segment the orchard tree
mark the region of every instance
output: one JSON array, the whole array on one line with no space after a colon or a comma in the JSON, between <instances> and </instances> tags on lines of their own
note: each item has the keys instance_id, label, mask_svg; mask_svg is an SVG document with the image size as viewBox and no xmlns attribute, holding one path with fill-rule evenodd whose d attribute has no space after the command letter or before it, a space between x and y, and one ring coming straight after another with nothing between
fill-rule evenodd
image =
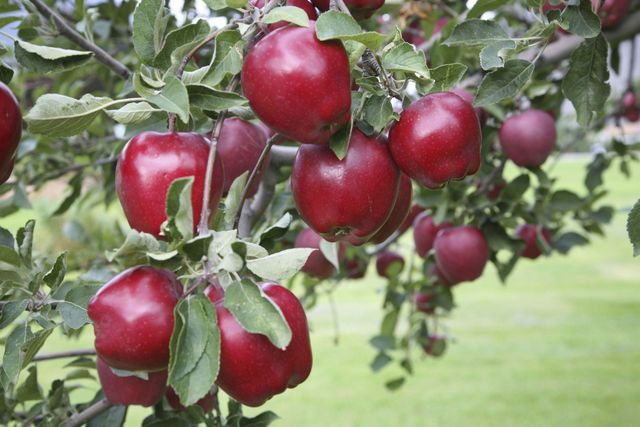
<instances>
[{"instance_id":1,"label":"orchard tree","mask_svg":"<svg viewBox=\"0 0 640 427\"><path fill-rule=\"evenodd\" d=\"M306 311L346 280L363 278L372 258L385 282L379 330L370 332L377 354L370 364L374 372L397 363L405 374L385 384L392 391L406 382L419 355L442 356L448 340L439 320L455 307L455 287L481 277L490 262L504 282L522 260L561 255L601 234L615 211L601 202L607 190L602 173L614 165L627 174L639 147L616 136L595 154L585 170L582 191L567 191L553 174L556 157L606 126L620 126L640 118L639 89L630 78L622 95L611 95L610 70L620 72L619 44L640 32L640 2L625 0L506 0L385 2L381 0L205 0L201 2L0 0L0 216L30 215L31 202L54 184L66 184L68 191L46 216L57 253L39 248L40 227L31 219L14 233L0 227L0 323L4 343L0 383L0 421L9 425L122 425L128 404L151 407L143 425L267 426L277 416L267 410L251 420L242 414L242 405L262 406L273 396L304 383L313 366ZM81 335L95 334L95 348L44 355L40 350L48 339ZM38 381L39 361L68 357L66 368L51 385ZM637 256L640 252L640 202L629 214L628 229ZM78 380L98 379L101 392L82 401L74 391ZM416 250L400 252L398 241L411 226Z\"/></svg>"}]
</instances>

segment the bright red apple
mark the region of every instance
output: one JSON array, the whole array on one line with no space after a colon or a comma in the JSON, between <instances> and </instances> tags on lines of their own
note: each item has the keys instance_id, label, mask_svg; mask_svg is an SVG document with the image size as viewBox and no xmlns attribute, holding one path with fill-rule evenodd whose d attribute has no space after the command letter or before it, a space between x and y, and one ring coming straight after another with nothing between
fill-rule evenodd
<instances>
[{"instance_id":1,"label":"bright red apple","mask_svg":"<svg viewBox=\"0 0 640 427\"><path fill-rule=\"evenodd\" d=\"M300 215L313 230L329 241L347 241L354 245L360 245L369 240L387 221L396 200L399 183L399 172L390 155L383 136L369 137L354 128L347 152L343 160L339 160L329 146L304 145L300 148L294 162L291 178L293 196Z\"/></svg>"},{"instance_id":2,"label":"bright red apple","mask_svg":"<svg viewBox=\"0 0 640 427\"><path fill-rule=\"evenodd\" d=\"M481 276L489 257L489 249L486 239L480 230L472 226L462 226L458 227L447 228L439 231L434 242L435 257L437 266L440 272L449 283L454 284L466 281L471 281L475 280Z\"/></svg>"},{"instance_id":3,"label":"bright red apple","mask_svg":"<svg viewBox=\"0 0 640 427\"><path fill-rule=\"evenodd\" d=\"M6 182L13 170L16 151L22 135L22 117L18 102L12 91L4 83L0 82L0 184Z\"/></svg>"},{"instance_id":4,"label":"bright red apple","mask_svg":"<svg viewBox=\"0 0 640 427\"><path fill-rule=\"evenodd\" d=\"M182 293L182 286L174 274L167 270L146 266L137 266L129 269L121 273L102 286L88 304L88 315L93 322L96 339L95 344L96 352L109 366L119 369L133 371L155 371L165 369L169 361L169 343L174 324L173 310Z\"/></svg>"},{"instance_id":5,"label":"bright red apple","mask_svg":"<svg viewBox=\"0 0 640 427\"><path fill-rule=\"evenodd\" d=\"M403 270L405 263L404 258L399 254L395 252L387 250L382 252L377 256L376 261L376 269L379 275L386 278L390 279L393 274L399 274Z\"/></svg>"},{"instance_id":6,"label":"bright red apple","mask_svg":"<svg viewBox=\"0 0 640 427\"><path fill-rule=\"evenodd\" d=\"M370 242L378 244L383 242L393 234L401 225L407 217L411 206L412 192L412 184L410 178L401 172L397 199L389 217L385 223L370 240Z\"/></svg>"},{"instance_id":7,"label":"bright red apple","mask_svg":"<svg viewBox=\"0 0 640 427\"><path fill-rule=\"evenodd\" d=\"M243 91L256 115L268 126L278 133L301 143L314 144L327 144L331 136L350 120L351 111L351 81L349 64L346 52L340 41L319 42L315 33L315 25L313 21L309 27L288 26L272 32L255 44L246 56L241 75Z\"/></svg>"},{"instance_id":8,"label":"bright red apple","mask_svg":"<svg viewBox=\"0 0 640 427\"><path fill-rule=\"evenodd\" d=\"M444 221L439 224L434 223L433 217L424 212L419 215L416 218L413 225L413 234L416 251L418 255L424 258L432 248L437 234L442 229L453 226L449 222Z\"/></svg>"},{"instance_id":9,"label":"bright red apple","mask_svg":"<svg viewBox=\"0 0 640 427\"><path fill-rule=\"evenodd\" d=\"M459 96L473 106L474 96L472 93L465 89L461 88L455 88L450 91ZM481 126L485 125L488 119L488 112L483 108L479 107L474 109L478 117L479 122Z\"/></svg>"},{"instance_id":10,"label":"bright red apple","mask_svg":"<svg viewBox=\"0 0 640 427\"><path fill-rule=\"evenodd\" d=\"M215 303L221 338L221 348L220 369L216 384L234 399L247 406L259 406L272 397L300 384L309 376L312 365L312 356L307 323L305 312L297 297L286 288L276 283L264 283L260 285L263 292L279 307L291 329L293 339L285 350L278 349L264 335L248 333L224 306L222 300Z\"/></svg>"},{"instance_id":11,"label":"bright red apple","mask_svg":"<svg viewBox=\"0 0 640 427\"><path fill-rule=\"evenodd\" d=\"M178 178L195 176L192 191L192 202L194 230L199 222L203 200L207 162L210 146L204 137L195 133L167 133L145 132L131 139L120 154L116 170L116 190L126 217L131 227L139 231L148 233L160 237L161 224L166 220L166 195L173 181ZM224 183L224 176L221 159L216 156L209 206L215 211L221 196Z\"/></svg>"},{"instance_id":12,"label":"bright red apple","mask_svg":"<svg viewBox=\"0 0 640 427\"><path fill-rule=\"evenodd\" d=\"M96 357L96 366L100 383L105 397L109 402L115 405L138 405L149 407L161 400L167 388L167 382L168 370L164 370L155 372L148 372L148 380L135 376L129 376L123 377L116 375L106 363L100 357Z\"/></svg>"},{"instance_id":13,"label":"bright red apple","mask_svg":"<svg viewBox=\"0 0 640 427\"><path fill-rule=\"evenodd\" d=\"M389 134L389 145L394 159L402 171L427 188L438 188L450 180L462 179L467 175L476 173L480 165L481 131L476 113L470 104L452 92L441 92L427 95L406 108L400 115L400 120L391 127Z\"/></svg>"},{"instance_id":14,"label":"bright red apple","mask_svg":"<svg viewBox=\"0 0 640 427\"><path fill-rule=\"evenodd\" d=\"M196 402L196 405L200 406L205 413L211 412L214 408L217 402L217 387L214 386L209 393ZM177 411L183 411L186 409L181 403L179 397L172 387L168 387L165 396L167 399L167 401L172 408Z\"/></svg>"},{"instance_id":15,"label":"bright red apple","mask_svg":"<svg viewBox=\"0 0 640 427\"><path fill-rule=\"evenodd\" d=\"M335 272L335 267L328 261L320 250L320 244L322 237L309 228L304 228L298 235L295 242L295 247L300 248L313 248L317 249L309 257L301 270L302 271L312 276L323 279L331 277ZM346 250L345 245L341 243L338 250L338 255L340 263L344 259L345 251Z\"/></svg>"},{"instance_id":16,"label":"bright red apple","mask_svg":"<svg viewBox=\"0 0 640 427\"><path fill-rule=\"evenodd\" d=\"M548 245L551 241L551 232L539 225L531 224L521 224L516 230L516 235L525 241L525 247L520 254L523 257L532 259L536 259L542 254L542 250L539 246L537 238L539 232Z\"/></svg>"},{"instance_id":17,"label":"bright red apple","mask_svg":"<svg viewBox=\"0 0 640 427\"><path fill-rule=\"evenodd\" d=\"M499 132L500 143L505 155L517 165L525 167L538 167L544 163L556 145L556 130L555 123L551 116L543 111L532 108L524 112L515 114L506 119L502 125Z\"/></svg>"}]
</instances>

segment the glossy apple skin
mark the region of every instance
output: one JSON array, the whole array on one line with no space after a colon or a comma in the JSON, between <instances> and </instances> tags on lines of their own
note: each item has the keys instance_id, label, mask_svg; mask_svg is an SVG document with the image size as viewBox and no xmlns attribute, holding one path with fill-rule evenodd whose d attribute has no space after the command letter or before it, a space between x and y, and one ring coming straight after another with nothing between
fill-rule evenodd
<instances>
[{"instance_id":1,"label":"glossy apple skin","mask_svg":"<svg viewBox=\"0 0 640 427\"><path fill-rule=\"evenodd\" d=\"M391 278L391 274L388 270L393 263L399 263L401 266L399 270L400 272L404 269L405 261L403 257L397 253L392 251L383 251L377 256L376 261L376 270L378 274L382 277L390 279Z\"/></svg>"},{"instance_id":2,"label":"glossy apple skin","mask_svg":"<svg viewBox=\"0 0 640 427\"><path fill-rule=\"evenodd\" d=\"M284 136L301 143L312 144L327 144L331 136L350 120L351 111L351 80L348 59L345 49L339 41L320 42L315 35L315 25L312 20L310 27L287 26L274 31L256 43L246 56L241 75L243 91L256 115L268 126Z\"/></svg>"},{"instance_id":3,"label":"glossy apple skin","mask_svg":"<svg viewBox=\"0 0 640 427\"><path fill-rule=\"evenodd\" d=\"M521 224L516 230L516 235L525 241L525 247L519 255L525 258L535 259L542 255L542 251L538 244L537 239L538 229L541 229L542 236L548 245L551 241L551 235L550 231L538 225L532 224Z\"/></svg>"},{"instance_id":4,"label":"glossy apple skin","mask_svg":"<svg viewBox=\"0 0 640 427\"><path fill-rule=\"evenodd\" d=\"M4 83L0 82L0 184L6 182L13 170L16 151L22 135L22 117L18 102L12 91Z\"/></svg>"},{"instance_id":5,"label":"glossy apple skin","mask_svg":"<svg viewBox=\"0 0 640 427\"><path fill-rule=\"evenodd\" d=\"M143 132L129 141L119 156L116 171L116 190L129 225L134 229L160 237L161 224L166 220L166 195L173 181L178 178L194 176L195 178L192 189L192 200L194 231L200 219L205 181L207 160L210 146L204 137L195 133L167 133ZM216 158L210 196L210 207L214 212L222 195L224 181L224 174L220 157Z\"/></svg>"},{"instance_id":6,"label":"glossy apple skin","mask_svg":"<svg viewBox=\"0 0 640 427\"><path fill-rule=\"evenodd\" d=\"M234 399L245 405L255 407L261 405L273 396L302 383L309 376L312 366L312 355L305 312L297 297L286 288L276 283L264 283L259 286L263 291L281 310L292 331L292 340L285 350L278 349L263 335L250 333L243 329L233 316L224 306L222 300L215 303L221 338L221 348L220 371L216 382L218 386Z\"/></svg>"},{"instance_id":7,"label":"glossy apple skin","mask_svg":"<svg viewBox=\"0 0 640 427\"><path fill-rule=\"evenodd\" d=\"M410 178L401 172L397 199L389 217L383 225L370 240L370 242L378 244L383 242L393 234L397 230L407 217L411 206L412 194L412 186Z\"/></svg>"},{"instance_id":8,"label":"glossy apple skin","mask_svg":"<svg viewBox=\"0 0 640 427\"><path fill-rule=\"evenodd\" d=\"M285 4L287 6L292 6L297 7L303 10L306 14L310 20L316 20L318 16L313 4L308 0L287 0ZM288 25L289 24L286 20L267 25L268 31L273 31L277 29ZM250 0L251 4L258 8L263 8L265 4L265 0Z\"/></svg>"},{"instance_id":9,"label":"glossy apple skin","mask_svg":"<svg viewBox=\"0 0 640 427\"><path fill-rule=\"evenodd\" d=\"M224 184L223 193L226 194L229 190L234 180L245 172L251 173L257 164L261 154L267 145L267 139L263 130L256 125L238 118L229 118L224 120L221 130L217 146L217 154L221 159L224 172ZM253 197L257 191L266 165L268 165L268 158L267 158L247 194L247 197Z\"/></svg>"},{"instance_id":10,"label":"glossy apple skin","mask_svg":"<svg viewBox=\"0 0 640 427\"><path fill-rule=\"evenodd\" d=\"M416 217L426 209L416 204L411 206L411 207L407 216L403 222L398 229L399 233L402 234L412 226L414 222Z\"/></svg>"},{"instance_id":11,"label":"glossy apple skin","mask_svg":"<svg viewBox=\"0 0 640 427\"><path fill-rule=\"evenodd\" d=\"M461 88L455 88L451 90L451 91L473 106L474 96L473 94L465 89ZM485 109L479 107L474 109L478 117L479 122L481 126L485 125L488 119L488 114Z\"/></svg>"},{"instance_id":12,"label":"glossy apple skin","mask_svg":"<svg viewBox=\"0 0 640 427\"><path fill-rule=\"evenodd\" d=\"M200 406L206 414L207 413L211 412L214 408L217 402L217 387L215 387L202 398L196 402L196 405ZM165 396L171 408L177 411L183 411L187 408L180 403L179 397L172 387L168 387Z\"/></svg>"},{"instance_id":13,"label":"glossy apple skin","mask_svg":"<svg viewBox=\"0 0 640 427\"><path fill-rule=\"evenodd\" d=\"M169 343L174 324L173 310L182 293L182 286L173 273L167 270L146 266L137 266L129 269L119 274L103 286L90 301L88 305L88 315L93 322L96 339L95 346L97 354L111 367L132 371L154 371L166 369L169 359Z\"/></svg>"},{"instance_id":14,"label":"glossy apple skin","mask_svg":"<svg viewBox=\"0 0 640 427\"><path fill-rule=\"evenodd\" d=\"M355 20L360 20L367 19L373 15L377 9L381 8L384 4L386 0L344 0L345 4L351 13ZM321 11L327 11L330 7L330 0L313 0L312 3Z\"/></svg>"},{"instance_id":15,"label":"glossy apple skin","mask_svg":"<svg viewBox=\"0 0 640 427\"><path fill-rule=\"evenodd\" d=\"M423 258L432 250L437 233L441 230L453 226L448 222L444 221L440 224L436 224L432 217L424 212L419 215L416 218L413 225L413 237L417 254Z\"/></svg>"},{"instance_id":16,"label":"glossy apple skin","mask_svg":"<svg viewBox=\"0 0 640 427\"><path fill-rule=\"evenodd\" d=\"M322 237L309 228L304 228L298 235L295 242L295 248L313 248L317 249L309 257L301 270L302 271L312 276L323 279L331 277L335 272L335 267L328 261L320 250L320 244ZM338 257L341 263L344 259L346 249L344 244L340 243L338 251Z\"/></svg>"},{"instance_id":17,"label":"glossy apple skin","mask_svg":"<svg viewBox=\"0 0 640 427\"><path fill-rule=\"evenodd\" d=\"M109 366L99 357L96 357L96 365L99 379L105 398L111 403L115 405L140 405L145 407L149 407L161 400L167 388L167 380L168 372L166 369L161 371L149 372L147 380L134 376L121 377L113 373Z\"/></svg>"},{"instance_id":18,"label":"glossy apple skin","mask_svg":"<svg viewBox=\"0 0 640 427\"><path fill-rule=\"evenodd\" d=\"M440 92L428 95L418 100L403 111L398 122L394 123L389 132L389 145L394 159L402 171L427 188L438 188L450 180L462 179L467 175L476 173L480 165L481 131L477 116L472 106L454 93L448 92Z\"/></svg>"},{"instance_id":19,"label":"glossy apple skin","mask_svg":"<svg viewBox=\"0 0 640 427\"><path fill-rule=\"evenodd\" d=\"M329 241L346 241L354 245L359 245L368 241L387 221L396 200L399 183L399 172L391 157L383 137L368 137L358 130L354 128L346 155L343 160L339 160L328 146L305 145L300 148L293 165L291 180L293 196L298 210L305 222L317 233Z\"/></svg>"},{"instance_id":20,"label":"glossy apple skin","mask_svg":"<svg viewBox=\"0 0 640 427\"><path fill-rule=\"evenodd\" d=\"M352 279L361 279L365 277L368 265L368 260L361 258L355 258L347 260L345 264L344 270L347 278Z\"/></svg>"},{"instance_id":21,"label":"glossy apple skin","mask_svg":"<svg viewBox=\"0 0 640 427\"><path fill-rule=\"evenodd\" d=\"M451 284L475 280L481 276L489 257L489 249L486 239L480 230L472 226L461 226L457 227L447 228L439 231L434 242L436 264L440 272L447 281Z\"/></svg>"},{"instance_id":22,"label":"glossy apple skin","mask_svg":"<svg viewBox=\"0 0 640 427\"><path fill-rule=\"evenodd\" d=\"M413 300L417 310L418 310L426 314L433 314L435 310L434 300L435 296L433 293L427 292L418 292L413 296Z\"/></svg>"},{"instance_id":23,"label":"glossy apple skin","mask_svg":"<svg viewBox=\"0 0 640 427\"><path fill-rule=\"evenodd\" d=\"M605 0L598 11L599 0L592 0L592 7L600 17L602 28L605 29L617 26L628 14L631 4L631 0Z\"/></svg>"},{"instance_id":24,"label":"glossy apple skin","mask_svg":"<svg viewBox=\"0 0 640 427\"><path fill-rule=\"evenodd\" d=\"M505 155L517 165L524 167L537 167L543 164L555 147L557 137L555 123L551 116L543 111L533 108L524 112L512 115L504 121L499 131L500 144Z\"/></svg>"}]
</instances>

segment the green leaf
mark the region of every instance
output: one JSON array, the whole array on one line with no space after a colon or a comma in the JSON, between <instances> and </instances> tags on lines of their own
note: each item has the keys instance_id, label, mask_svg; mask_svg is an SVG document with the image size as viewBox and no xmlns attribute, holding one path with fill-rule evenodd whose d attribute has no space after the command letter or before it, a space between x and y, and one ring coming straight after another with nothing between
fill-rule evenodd
<instances>
[{"instance_id":1,"label":"green leaf","mask_svg":"<svg viewBox=\"0 0 640 427\"><path fill-rule=\"evenodd\" d=\"M110 98L102 97L95 97L89 94L84 95L80 100L57 94L46 94L37 99L35 106L29 112L25 118L31 133L46 135L50 137L67 137L76 135L87 129L101 111L114 103Z\"/></svg>"},{"instance_id":2,"label":"green leaf","mask_svg":"<svg viewBox=\"0 0 640 427\"><path fill-rule=\"evenodd\" d=\"M394 111L389 97L385 95L381 96L373 95L366 99L363 110L363 118L373 129L375 133L380 133L393 118L397 118L397 115Z\"/></svg>"},{"instance_id":3,"label":"green leaf","mask_svg":"<svg viewBox=\"0 0 640 427\"><path fill-rule=\"evenodd\" d=\"M226 228L232 229L238 212L241 208L243 190L245 186L249 175L249 171L245 171L242 175L238 176L233 182L225 199L224 223Z\"/></svg>"},{"instance_id":4,"label":"green leaf","mask_svg":"<svg viewBox=\"0 0 640 427\"><path fill-rule=\"evenodd\" d=\"M23 365L24 353L20 351L24 343L33 335L30 328L24 323L15 327L6 339L4 346L4 351L2 368L6 376L6 384L16 384Z\"/></svg>"},{"instance_id":5,"label":"green leaf","mask_svg":"<svg viewBox=\"0 0 640 427\"><path fill-rule=\"evenodd\" d=\"M9 264L17 267L21 266L22 262L21 256L15 251L13 249L6 246L0 246L0 262Z\"/></svg>"},{"instance_id":6,"label":"green leaf","mask_svg":"<svg viewBox=\"0 0 640 427\"><path fill-rule=\"evenodd\" d=\"M584 202L581 198L574 193L566 190L558 190L552 194L549 203L549 208L554 212L569 212L579 210L582 206Z\"/></svg>"},{"instance_id":7,"label":"green leaf","mask_svg":"<svg viewBox=\"0 0 640 427\"><path fill-rule=\"evenodd\" d=\"M180 58L177 62L181 61L192 49L206 38L211 29L208 23L204 20L200 20L169 32L162 47L153 60L153 66L157 68L166 69L170 67L172 63L172 58Z\"/></svg>"},{"instance_id":8,"label":"green leaf","mask_svg":"<svg viewBox=\"0 0 640 427\"><path fill-rule=\"evenodd\" d=\"M480 61L481 67L485 70L502 67L504 64L504 59L508 54L507 50L514 50L517 46L514 40L504 40L503 41L499 41L488 44L480 51Z\"/></svg>"},{"instance_id":9,"label":"green leaf","mask_svg":"<svg viewBox=\"0 0 640 427\"><path fill-rule=\"evenodd\" d=\"M430 77L434 80L434 84L431 90L434 92L438 92L447 91L457 86L458 84L464 76L467 70L467 66L459 63L454 63L440 66L430 70Z\"/></svg>"},{"instance_id":10,"label":"green leaf","mask_svg":"<svg viewBox=\"0 0 640 427\"><path fill-rule=\"evenodd\" d=\"M18 39L15 43L15 56L20 65L29 70L40 73L50 73L64 71L72 69L82 65L94 56L92 52L71 50L52 47L35 45Z\"/></svg>"},{"instance_id":11,"label":"green leaf","mask_svg":"<svg viewBox=\"0 0 640 427\"><path fill-rule=\"evenodd\" d=\"M633 246L633 255L636 256L640 255L640 198L635 204L631 210L627 219L627 230L630 241Z\"/></svg>"},{"instance_id":12,"label":"green leaf","mask_svg":"<svg viewBox=\"0 0 640 427\"><path fill-rule=\"evenodd\" d=\"M382 66L385 70L393 72L404 72L416 74L420 79L430 79L430 74L427 66L424 52L416 50L415 46L406 42L402 42L383 53L382 58Z\"/></svg>"},{"instance_id":13,"label":"green leaf","mask_svg":"<svg viewBox=\"0 0 640 427\"><path fill-rule=\"evenodd\" d=\"M2 61L0 61L0 81L6 84L10 83L13 77L14 73L13 69L7 65Z\"/></svg>"},{"instance_id":14,"label":"green leaf","mask_svg":"<svg viewBox=\"0 0 640 427\"><path fill-rule=\"evenodd\" d=\"M450 36L443 44L450 46L461 44L468 45L486 45L498 42L511 41L511 39L501 26L495 21L476 19L469 19L457 25L453 30Z\"/></svg>"},{"instance_id":15,"label":"green leaf","mask_svg":"<svg viewBox=\"0 0 640 427\"><path fill-rule=\"evenodd\" d=\"M271 411L266 411L256 416L251 418L243 417L239 420L238 427L266 427L276 420L280 418L278 415Z\"/></svg>"},{"instance_id":16,"label":"green leaf","mask_svg":"<svg viewBox=\"0 0 640 427\"><path fill-rule=\"evenodd\" d=\"M161 246L154 236L146 233L141 233L134 230L130 230L121 246L116 249L105 253L106 258L110 262L116 261L126 267L148 263L147 252L158 252Z\"/></svg>"},{"instance_id":17,"label":"green leaf","mask_svg":"<svg viewBox=\"0 0 640 427\"><path fill-rule=\"evenodd\" d=\"M339 254L340 242L329 242L321 238L320 245L320 250L326 259L335 267L336 271L340 272L340 265Z\"/></svg>"},{"instance_id":18,"label":"green leaf","mask_svg":"<svg viewBox=\"0 0 640 427\"><path fill-rule=\"evenodd\" d=\"M51 290L53 292L61 285L66 273L67 269L67 255L65 251L57 258L52 268L47 272L43 278L43 280Z\"/></svg>"},{"instance_id":19,"label":"green leaf","mask_svg":"<svg viewBox=\"0 0 640 427\"><path fill-rule=\"evenodd\" d=\"M166 84L160 92L156 91L152 94L141 93L140 95L142 96L150 102L167 112L177 114L180 119L183 123L187 123L189 120L189 98L187 90L182 81L171 75L166 79Z\"/></svg>"},{"instance_id":20,"label":"green leaf","mask_svg":"<svg viewBox=\"0 0 640 427\"><path fill-rule=\"evenodd\" d=\"M597 36L601 31L601 25L599 17L593 12L591 2L587 0L583 0L577 5L568 4L561 13L561 24L565 29L574 34L586 38L592 38Z\"/></svg>"},{"instance_id":21,"label":"green leaf","mask_svg":"<svg viewBox=\"0 0 640 427\"><path fill-rule=\"evenodd\" d=\"M194 404L201 398L210 391L218 374L220 353L220 334L217 325L216 311L208 298L203 295L192 295L177 304L174 311L175 321L174 330L170 341L169 383L174 389L180 398L181 403L186 406Z\"/></svg>"},{"instance_id":22,"label":"green leaf","mask_svg":"<svg viewBox=\"0 0 640 427\"><path fill-rule=\"evenodd\" d=\"M215 38L214 53L210 64L206 73L200 82L211 87L216 86L228 76L238 74L241 70L243 62L243 56L244 42L241 37L241 34L237 31L224 31Z\"/></svg>"},{"instance_id":23,"label":"green leaf","mask_svg":"<svg viewBox=\"0 0 640 427\"><path fill-rule=\"evenodd\" d=\"M569 252L572 247L578 246L588 245L589 241L587 238L582 235L575 232L568 232L561 235L554 239L553 244L553 248L561 254L565 254Z\"/></svg>"},{"instance_id":24,"label":"green leaf","mask_svg":"<svg viewBox=\"0 0 640 427\"><path fill-rule=\"evenodd\" d=\"M194 177L183 177L173 181L166 195L166 212L168 220L168 226L162 230L168 231L168 235L176 239L182 238L187 240L192 238L194 229L191 197Z\"/></svg>"},{"instance_id":25,"label":"green leaf","mask_svg":"<svg viewBox=\"0 0 640 427\"><path fill-rule=\"evenodd\" d=\"M207 111L215 111L217 112L236 107L241 107L249 105L247 99L237 93L219 90L213 88L202 84L193 84L186 87L191 105Z\"/></svg>"},{"instance_id":26,"label":"green leaf","mask_svg":"<svg viewBox=\"0 0 640 427\"><path fill-rule=\"evenodd\" d=\"M224 306L229 310L244 329L251 333L265 335L273 345L283 350L289 345L292 337L291 330L279 307L252 281L246 279L234 282L225 290Z\"/></svg>"},{"instance_id":27,"label":"green leaf","mask_svg":"<svg viewBox=\"0 0 640 427\"><path fill-rule=\"evenodd\" d=\"M203 0L211 9L215 10L219 10L227 8L240 9L245 7L247 3L247 0Z\"/></svg>"},{"instance_id":28,"label":"green leaf","mask_svg":"<svg viewBox=\"0 0 640 427\"><path fill-rule=\"evenodd\" d=\"M28 220L24 227L20 228L16 234L16 241L20 255L25 265L30 268L32 259L33 236L35 225L35 220Z\"/></svg>"},{"instance_id":29,"label":"green leaf","mask_svg":"<svg viewBox=\"0 0 640 427\"><path fill-rule=\"evenodd\" d=\"M270 24L282 21L290 22L303 27L309 27L309 19L305 11L298 7L292 6L284 6L282 7L276 7L266 14L262 21L266 24Z\"/></svg>"},{"instance_id":30,"label":"green leaf","mask_svg":"<svg viewBox=\"0 0 640 427\"><path fill-rule=\"evenodd\" d=\"M276 281L278 282L290 278L298 272L306 262L308 257L316 249L306 248L296 248L292 249L287 249L269 256L253 260L247 260L247 268L252 272L263 279Z\"/></svg>"},{"instance_id":31,"label":"green leaf","mask_svg":"<svg viewBox=\"0 0 640 427\"><path fill-rule=\"evenodd\" d=\"M373 372L378 372L393 360L392 358L385 353L381 352L376 355L376 356L372 362L371 361L370 367Z\"/></svg>"},{"instance_id":32,"label":"green leaf","mask_svg":"<svg viewBox=\"0 0 640 427\"><path fill-rule=\"evenodd\" d=\"M388 381L385 383L385 387L389 390L393 391L398 389L405 383L406 379L405 377L401 377Z\"/></svg>"},{"instance_id":33,"label":"green leaf","mask_svg":"<svg viewBox=\"0 0 640 427\"><path fill-rule=\"evenodd\" d=\"M518 93L529 80L533 73L534 69L534 64L524 60L518 59L514 59L506 62L504 67L488 73L483 79L479 87L477 95L474 102L474 106L481 107L496 103L506 98L514 98Z\"/></svg>"},{"instance_id":34,"label":"green leaf","mask_svg":"<svg viewBox=\"0 0 640 427\"><path fill-rule=\"evenodd\" d=\"M164 6L165 0L142 0L135 9L133 16L133 43L134 49L142 61L147 64L151 64L156 55L161 50L163 35L170 17L167 12Z\"/></svg>"},{"instance_id":35,"label":"green leaf","mask_svg":"<svg viewBox=\"0 0 640 427\"><path fill-rule=\"evenodd\" d=\"M5 246L10 248L14 248L15 242L13 237L10 231L2 227L0 227L0 246Z\"/></svg>"},{"instance_id":36,"label":"green leaf","mask_svg":"<svg viewBox=\"0 0 640 427\"><path fill-rule=\"evenodd\" d=\"M352 16L341 12L331 10L321 14L316 22L316 32L318 39L322 41L338 39L341 40L353 40L361 43L376 52L386 41L386 36L375 32L364 32Z\"/></svg>"},{"instance_id":37,"label":"green leaf","mask_svg":"<svg viewBox=\"0 0 640 427\"><path fill-rule=\"evenodd\" d=\"M351 120L330 137L330 147L338 159L343 160L347 153L352 132L353 128L353 120Z\"/></svg>"},{"instance_id":38,"label":"green leaf","mask_svg":"<svg viewBox=\"0 0 640 427\"><path fill-rule=\"evenodd\" d=\"M72 329L79 329L90 321L87 314L87 306L89 301L96 293L100 289L101 285L80 285L69 290L64 297L64 301L58 302L57 308L63 320L68 327Z\"/></svg>"},{"instance_id":39,"label":"green leaf","mask_svg":"<svg viewBox=\"0 0 640 427\"><path fill-rule=\"evenodd\" d=\"M508 3L511 0L478 0L474 5L469 11L467 15L467 19L479 18L484 12L497 10L500 7Z\"/></svg>"},{"instance_id":40,"label":"green leaf","mask_svg":"<svg viewBox=\"0 0 640 427\"><path fill-rule=\"evenodd\" d=\"M68 184L71 191L69 193L63 200L59 206L52 214L52 216L60 215L66 212L78 198L81 195L83 179L83 175L82 170L76 174L70 179Z\"/></svg>"},{"instance_id":41,"label":"green leaf","mask_svg":"<svg viewBox=\"0 0 640 427\"><path fill-rule=\"evenodd\" d=\"M601 34L596 37L585 40L572 54L569 65L569 69L562 82L562 92L572 103L577 113L578 123L583 126L588 126L596 115L603 112L605 108L605 103L610 94L609 75L607 62L608 44L605 37Z\"/></svg>"},{"instance_id":42,"label":"green leaf","mask_svg":"<svg viewBox=\"0 0 640 427\"><path fill-rule=\"evenodd\" d=\"M18 401L22 402L38 400L41 400L43 396L38 383L37 374L37 368L34 364L27 369L29 373L26 380L17 387L15 396Z\"/></svg>"},{"instance_id":43,"label":"green leaf","mask_svg":"<svg viewBox=\"0 0 640 427\"><path fill-rule=\"evenodd\" d=\"M156 108L155 108L146 102L134 102L126 105L117 110L106 110L105 112L113 119L122 124L135 124L143 122L151 117L152 113L162 111Z\"/></svg>"},{"instance_id":44,"label":"green leaf","mask_svg":"<svg viewBox=\"0 0 640 427\"><path fill-rule=\"evenodd\" d=\"M0 330L10 325L14 321L23 313L24 313L29 303L29 299L25 299L21 300L17 300L9 301L2 307L2 311L0 313Z\"/></svg>"},{"instance_id":45,"label":"green leaf","mask_svg":"<svg viewBox=\"0 0 640 427\"><path fill-rule=\"evenodd\" d=\"M290 213L286 212L277 222L266 229L261 233L260 238L260 242L261 246L266 241L278 239L285 235L289 229L293 219L292 215Z\"/></svg>"}]
</instances>

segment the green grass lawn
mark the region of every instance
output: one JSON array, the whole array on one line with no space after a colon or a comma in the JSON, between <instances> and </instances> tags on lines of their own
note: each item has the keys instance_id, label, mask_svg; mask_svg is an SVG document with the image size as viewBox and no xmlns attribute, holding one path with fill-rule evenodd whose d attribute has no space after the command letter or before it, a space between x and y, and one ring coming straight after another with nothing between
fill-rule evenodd
<instances>
[{"instance_id":1,"label":"green grass lawn","mask_svg":"<svg viewBox=\"0 0 640 427\"><path fill-rule=\"evenodd\" d=\"M633 259L625 230L625 214L618 214L607 230L607 238L594 238L592 246L576 249L569 255L521 262L505 287L499 283L494 268L488 267L483 279L455 288L458 307L445 322L455 340L443 358L418 360L416 373L396 392L387 392L383 383L400 373L394 366L378 374L371 373L368 366L374 354L367 340L376 333L381 316L379 291L383 284L371 268L366 280L342 283L335 296L340 326L339 345L334 345L334 330L330 307L325 299L309 313L314 353L314 368L309 380L295 389L274 398L262 408L273 410L283 418L274 425L283 427L364 426L404 426L411 427L444 426L599 426L623 427L640 425L640 259ZM634 178L625 181L615 170L605 176L612 193L607 200L619 209L628 208L640 195L640 168L635 168ZM583 161L562 161L556 168L564 187L582 191ZM41 365L40 377L44 384L60 374L61 362L46 362ZM52 338L43 351L67 349L69 344ZM132 410L127 426L138 426L145 411ZM92 338L90 332L73 346L90 347ZM412 245L409 237L402 242L407 249Z\"/></svg>"}]
</instances>

